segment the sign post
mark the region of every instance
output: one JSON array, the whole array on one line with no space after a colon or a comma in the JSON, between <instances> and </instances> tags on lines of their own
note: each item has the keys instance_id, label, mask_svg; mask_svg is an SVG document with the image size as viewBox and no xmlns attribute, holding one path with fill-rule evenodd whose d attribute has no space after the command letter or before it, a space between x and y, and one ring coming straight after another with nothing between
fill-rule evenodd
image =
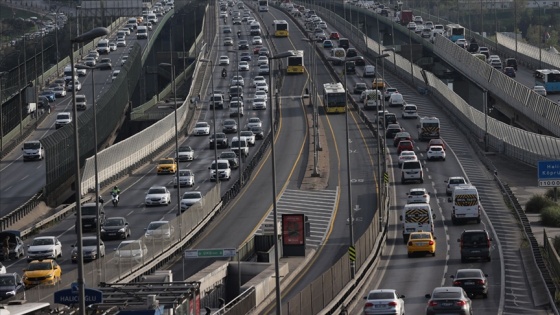
<instances>
[{"instance_id":1,"label":"sign post","mask_svg":"<svg viewBox=\"0 0 560 315\"><path fill-rule=\"evenodd\" d=\"M557 189L560 185L560 160L556 160L554 161L538 161L538 179L539 187L554 187L554 200L556 201L558 200Z\"/></svg>"}]
</instances>

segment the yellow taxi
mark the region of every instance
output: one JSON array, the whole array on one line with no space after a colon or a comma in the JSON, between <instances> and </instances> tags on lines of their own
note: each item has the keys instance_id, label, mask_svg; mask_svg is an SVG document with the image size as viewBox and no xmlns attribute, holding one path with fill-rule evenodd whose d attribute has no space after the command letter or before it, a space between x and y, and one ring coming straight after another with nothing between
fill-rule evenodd
<instances>
[{"instance_id":1,"label":"yellow taxi","mask_svg":"<svg viewBox=\"0 0 560 315\"><path fill-rule=\"evenodd\" d=\"M430 254L435 257L436 247L436 242L434 237L431 232L425 232L419 231L421 232L414 232L410 233L409 240L407 244L408 257L412 257L414 253Z\"/></svg>"},{"instance_id":2,"label":"yellow taxi","mask_svg":"<svg viewBox=\"0 0 560 315\"><path fill-rule=\"evenodd\" d=\"M386 85L383 79L381 79L377 78L373 80L372 85L372 89L376 90L377 89L383 90L386 86Z\"/></svg>"},{"instance_id":3,"label":"yellow taxi","mask_svg":"<svg viewBox=\"0 0 560 315\"><path fill-rule=\"evenodd\" d=\"M43 284L51 285L55 285L60 281L62 272L61 268L55 260L49 259L42 260L32 260L24 270L23 279L24 283L27 288L30 287Z\"/></svg>"},{"instance_id":4,"label":"yellow taxi","mask_svg":"<svg viewBox=\"0 0 560 315\"><path fill-rule=\"evenodd\" d=\"M174 158L162 158L158 163L157 170L157 174L175 174L177 171L177 166L176 162Z\"/></svg>"},{"instance_id":5,"label":"yellow taxi","mask_svg":"<svg viewBox=\"0 0 560 315\"><path fill-rule=\"evenodd\" d=\"M137 18L137 22L138 24L142 24L144 19L144 17L142 16L138 16Z\"/></svg>"}]
</instances>

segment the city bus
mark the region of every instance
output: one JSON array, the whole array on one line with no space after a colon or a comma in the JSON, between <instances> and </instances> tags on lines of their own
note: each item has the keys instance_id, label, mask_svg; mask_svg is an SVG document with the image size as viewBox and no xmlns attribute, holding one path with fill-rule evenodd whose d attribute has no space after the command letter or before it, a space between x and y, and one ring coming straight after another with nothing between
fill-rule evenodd
<instances>
[{"instance_id":1,"label":"city bus","mask_svg":"<svg viewBox=\"0 0 560 315\"><path fill-rule=\"evenodd\" d=\"M268 0L258 0L258 11L261 12L268 12Z\"/></svg>"},{"instance_id":2,"label":"city bus","mask_svg":"<svg viewBox=\"0 0 560 315\"><path fill-rule=\"evenodd\" d=\"M275 20L273 21L273 25L274 33L275 37L288 37L289 35L289 25L287 21L285 20Z\"/></svg>"},{"instance_id":3,"label":"city bus","mask_svg":"<svg viewBox=\"0 0 560 315\"><path fill-rule=\"evenodd\" d=\"M447 38L454 42L459 39L465 39L465 28L458 24L448 24L446 27L445 33Z\"/></svg>"},{"instance_id":4,"label":"city bus","mask_svg":"<svg viewBox=\"0 0 560 315\"><path fill-rule=\"evenodd\" d=\"M302 74L305 72L304 61L304 54L303 50L298 50L293 52L297 53L296 54L287 58L287 73L290 74Z\"/></svg>"},{"instance_id":5,"label":"city bus","mask_svg":"<svg viewBox=\"0 0 560 315\"><path fill-rule=\"evenodd\" d=\"M551 93L560 92L560 71L555 69L540 69L535 71L534 75L535 79L535 85L539 85L544 87L546 91Z\"/></svg>"},{"instance_id":6,"label":"city bus","mask_svg":"<svg viewBox=\"0 0 560 315\"><path fill-rule=\"evenodd\" d=\"M346 110L346 104L347 102L346 93L342 83L338 82L338 83L324 83L323 100L323 104L326 113L344 113Z\"/></svg>"}]
</instances>

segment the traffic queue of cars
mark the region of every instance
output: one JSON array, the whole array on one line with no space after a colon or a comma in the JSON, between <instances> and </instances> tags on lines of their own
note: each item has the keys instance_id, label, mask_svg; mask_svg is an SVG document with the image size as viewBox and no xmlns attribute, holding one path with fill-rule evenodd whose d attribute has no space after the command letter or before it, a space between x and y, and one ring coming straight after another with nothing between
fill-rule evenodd
<instances>
[{"instance_id":1,"label":"traffic queue of cars","mask_svg":"<svg viewBox=\"0 0 560 315\"><path fill-rule=\"evenodd\" d=\"M402 184L413 182L424 183L424 167L415 150L415 141L428 141L424 153L426 161L438 160L446 161L446 144L440 137L440 123L438 117L423 117L417 113L421 110L417 105L407 103L401 93L395 88L391 87L383 80L375 76L370 88L362 82L355 83L352 93L361 95L358 101L365 110L374 109L378 111L375 120L384 132L387 140L392 139L397 156L396 158ZM400 216L403 238L409 258L427 255L436 257L437 241L434 233L436 217L430 205L431 194L425 187L413 187L407 194L406 202ZM479 295L486 299L488 292L488 276L481 269L459 269L452 277L451 287L436 287L431 294L426 294L427 299L426 314L472 314L472 298ZM480 223L482 209L476 188L463 178L451 177L447 182L447 194L452 205L451 215L453 224L457 224L473 222ZM371 291L364 298L365 302L363 309L363 314L405 314L404 295L390 289L377 289ZM458 240L461 254L461 262L466 262L472 259L480 259L490 261L490 253L491 239L484 229L465 229ZM419 121L416 134L405 130L399 123L395 114L381 108L383 102L389 107L400 107L402 119L415 119ZM423 23L420 17L414 21L419 24ZM371 9L375 10L382 5L378 4ZM332 44L335 50L337 46L333 39Z\"/></svg>"}]
</instances>

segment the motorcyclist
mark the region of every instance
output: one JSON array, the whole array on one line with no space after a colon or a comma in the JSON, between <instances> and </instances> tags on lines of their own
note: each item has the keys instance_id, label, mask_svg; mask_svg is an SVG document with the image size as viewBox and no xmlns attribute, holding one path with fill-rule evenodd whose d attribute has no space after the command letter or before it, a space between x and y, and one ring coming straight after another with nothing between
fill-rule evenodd
<instances>
[{"instance_id":1,"label":"motorcyclist","mask_svg":"<svg viewBox=\"0 0 560 315\"><path fill-rule=\"evenodd\" d=\"M227 75L227 71L224 67L222 70L222 77L226 77Z\"/></svg>"},{"instance_id":2,"label":"motorcyclist","mask_svg":"<svg viewBox=\"0 0 560 315\"><path fill-rule=\"evenodd\" d=\"M241 35L241 31L237 31L237 35L239 39Z\"/></svg>"},{"instance_id":3,"label":"motorcyclist","mask_svg":"<svg viewBox=\"0 0 560 315\"><path fill-rule=\"evenodd\" d=\"M114 186L111 192L111 194L120 195L120 188L119 190L118 186Z\"/></svg>"}]
</instances>

